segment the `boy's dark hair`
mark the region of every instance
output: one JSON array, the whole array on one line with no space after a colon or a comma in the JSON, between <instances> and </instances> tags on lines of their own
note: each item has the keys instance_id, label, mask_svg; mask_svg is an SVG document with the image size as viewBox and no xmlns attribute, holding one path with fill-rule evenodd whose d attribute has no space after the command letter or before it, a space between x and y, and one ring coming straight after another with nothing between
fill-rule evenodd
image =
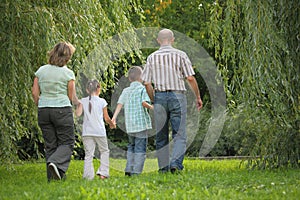
<instances>
[{"instance_id":1,"label":"boy's dark hair","mask_svg":"<svg viewBox=\"0 0 300 200\"><path fill-rule=\"evenodd\" d=\"M98 88L100 88L100 85L98 81L96 80L90 80L87 82L86 89L89 95L89 112L91 113L92 108L92 104L90 100L91 100L91 94L97 91Z\"/></svg>"},{"instance_id":2,"label":"boy's dark hair","mask_svg":"<svg viewBox=\"0 0 300 200\"><path fill-rule=\"evenodd\" d=\"M138 81L140 79L142 72L142 68L138 66L134 66L130 68L128 72L128 77L130 81Z\"/></svg>"}]
</instances>

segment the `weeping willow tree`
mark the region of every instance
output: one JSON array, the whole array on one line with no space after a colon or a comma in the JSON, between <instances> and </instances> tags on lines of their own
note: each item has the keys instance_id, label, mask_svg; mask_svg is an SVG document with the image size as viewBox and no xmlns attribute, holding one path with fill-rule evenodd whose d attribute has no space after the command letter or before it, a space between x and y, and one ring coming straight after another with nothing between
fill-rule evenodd
<instances>
[{"instance_id":1,"label":"weeping willow tree","mask_svg":"<svg viewBox=\"0 0 300 200\"><path fill-rule=\"evenodd\" d=\"M273 168L286 166L299 167L300 151L299 91L300 87L299 81L300 45L300 20L299 15L300 1L278 0L254 1L241 1L229 0L227 1L217 1L211 12L209 31L210 47L214 49L214 55L225 80L225 87L227 92L228 108L228 130L240 135L242 139L242 148L240 149L244 154L259 158L250 159L250 167Z\"/></svg>"},{"instance_id":2,"label":"weeping willow tree","mask_svg":"<svg viewBox=\"0 0 300 200\"><path fill-rule=\"evenodd\" d=\"M129 29L133 27L131 21L132 16L136 21L140 16L140 4L138 0L131 0L125 1L117 0L113 1L105 0L101 1L95 0L87 0L79 2L75 0L66 1L62 0L43 0L39 1L25 0L3 0L0 4L1 17L0 28L0 85L0 97L1 101L0 114L0 129L1 133L0 160L4 162L12 162L17 160L21 157L27 158L29 154L39 157L44 148L38 146L42 141L42 136L37 124L37 109L32 100L31 93L31 89L34 73L40 66L47 63L47 53L58 41L69 41L76 47L76 51L69 66L79 78L78 71L84 71L88 66L81 65L91 51L107 38L115 34ZM112 85L111 79L115 74L117 70L108 70L105 75L99 75L102 79L104 90ZM128 65L125 58L122 66L118 66L120 72ZM110 69L115 69L118 67L112 65ZM124 43L124 48L130 44ZM134 15L128 15L134 11ZM109 59L109 57L102 59Z\"/></svg>"},{"instance_id":3,"label":"weeping willow tree","mask_svg":"<svg viewBox=\"0 0 300 200\"><path fill-rule=\"evenodd\" d=\"M199 42L214 58L224 81L224 87L227 98L227 119L221 136L211 154L221 156L229 147L237 155L246 155L254 158L248 161L250 167L273 168L287 166L299 167L300 149L299 91L300 87L299 81L300 45L300 20L299 16L300 2L287 0L248 1L244 0L219 0L215 1L209 0L197 0L193 1L185 0L151 0L142 2L145 9L146 24L170 28L182 32ZM198 135L187 152L191 154L199 148L203 142L202 135L206 134L205 126L211 117L209 109L206 105L200 114L203 118ZM199 82L205 105L210 100L205 97L209 94L205 89L204 84Z\"/></svg>"}]
</instances>

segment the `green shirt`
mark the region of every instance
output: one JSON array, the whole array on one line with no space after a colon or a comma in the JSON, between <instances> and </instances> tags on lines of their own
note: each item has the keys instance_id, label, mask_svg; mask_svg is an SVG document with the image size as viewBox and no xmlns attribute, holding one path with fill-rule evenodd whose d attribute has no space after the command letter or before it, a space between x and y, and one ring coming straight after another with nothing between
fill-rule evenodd
<instances>
[{"instance_id":1,"label":"green shirt","mask_svg":"<svg viewBox=\"0 0 300 200\"><path fill-rule=\"evenodd\" d=\"M40 88L40 92L41 92L39 100L38 105L39 108L44 107L62 107L71 106L70 99L69 101L67 90L68 92L68 82L71 80L75 80L75 76L72 70L68 69L66 66L60 67L48 64L43 66L42 66L36 71L35 76L38 77L38 83Z\"/></svg>"},{"instance_id":2,"label":"green shirt","mask_svg":"<svg viewBox=\"0 0 300 200\"><path fill-rule=\"evenodd\" d=\"M136 81L137 82L132 82L129 87L125 88L119 98L118 103L122 104L124 106L125 122L126 129L127 133L135 133L143 131L152 128L150 115L148 113L146 109L142 106L142 102L150 102L150 99L147 93L145 88L141 83Z\"/></svg>"}]
</instances>

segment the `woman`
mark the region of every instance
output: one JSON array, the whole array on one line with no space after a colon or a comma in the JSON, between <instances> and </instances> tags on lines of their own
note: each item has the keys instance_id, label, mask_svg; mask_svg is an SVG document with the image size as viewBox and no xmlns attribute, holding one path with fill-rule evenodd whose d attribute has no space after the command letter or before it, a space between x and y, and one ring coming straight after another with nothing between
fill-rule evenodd
<instances>
[{"instance_id":1,"label":"woman","mask_svg":"<svg viewBox=\"0 0 300 200\"><path fill-rule=\"evenodd\" d=\"M54 47L49 53L49 57L48 64L42 66L36 71L32 89L32 93L35 103L38 107L38 123L42 131L45 144L45 153L47 168L47 176L48 182L52 180L60 180L64 178L70 162L74 146L75 137L74 136L74 122L71 102L76 105L79 103L76 93L75 84L75 77L74 72L66 67L66 65L71 58L75 50L74 46L72 44L65 42L60 42L54 46Z\"/></svg>"}]
</instances>

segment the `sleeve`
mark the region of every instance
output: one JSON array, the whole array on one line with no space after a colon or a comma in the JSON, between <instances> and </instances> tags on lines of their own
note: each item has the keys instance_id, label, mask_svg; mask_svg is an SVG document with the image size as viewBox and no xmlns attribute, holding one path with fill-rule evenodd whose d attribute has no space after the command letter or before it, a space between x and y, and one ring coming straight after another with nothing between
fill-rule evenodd
<instances>
[{"instance_id":1,"label":"sleeve","mask_svg":"<svg viewBox=\"0 0 300 200\"><path fill-rule=\"evenodd\" d=\"M151 83L152 82L151 78L152 78L151 61L151 57L148 57L147 60L144 70L143 70L141 78L142 80L143 81L147 83Z\"/></svg>"},{"instance_id":2,"label":"sleeve","mask_svg":"<svg viewBox=\"0 0 300 200\"><path fill-rule=\"evenodd\" d=\"M124 105L125 103L126 98L125 97L124 91L123 91L120 96L117 103L120 104Z\"/></svg>"},{"instance_id":3,"label":"sleeve","mask_svg":"<svg viewBox=\"0 0 300 200\"><path fill-rule=\"evenodd\" d=\"M104 99L102 99L102 104L103 108L107 106L108 104L106 100Z\"/></svg>"},{"instance_id":4,"label":"sleeve","mask_svg":"<svg viewBox=\"0 0 300 200\"><path fill-rule=\"evenodd\" d=\"M141 92L142 94L141 93L142 97L142 102L146 102L144 101L148 102L151 102L150 98L147 93L145 88L144 86Z\"/></svg>"},{"instance_id":5,"label":"sleeve","mask_svg":"<svg viewBox=\"0 0 300 200\"><path fill-rule=\"evenodd\" d=\"M183 70L182 70L184 78L185 77L186 77L194 75L195 73L192 66L191 62L188 56L186 56L188 55L184 53L181 59L181 65Z\"/></svg>"},{"instance_id":6,"label":"sleeve","mask_svg":"<svg viewBox=\"0 0 300 200\"><path fill-rule=\"evenodd\" d=\"M66 75L66 77L68 81L72 80L76 80L75 77L75 75L73 71L69 69L68 68Z\"/></svg>"},{"instance_id":7,"label":"sleeve","mask_svg":"<svg viewBox=\"0 0 300 200\"><path fill-rule=\"evenodd\" d=\"M41 67L35 72L35 76L39 78L40 76L41 70L42 72L42 67Z\"/></svg>"}]
</instances>

